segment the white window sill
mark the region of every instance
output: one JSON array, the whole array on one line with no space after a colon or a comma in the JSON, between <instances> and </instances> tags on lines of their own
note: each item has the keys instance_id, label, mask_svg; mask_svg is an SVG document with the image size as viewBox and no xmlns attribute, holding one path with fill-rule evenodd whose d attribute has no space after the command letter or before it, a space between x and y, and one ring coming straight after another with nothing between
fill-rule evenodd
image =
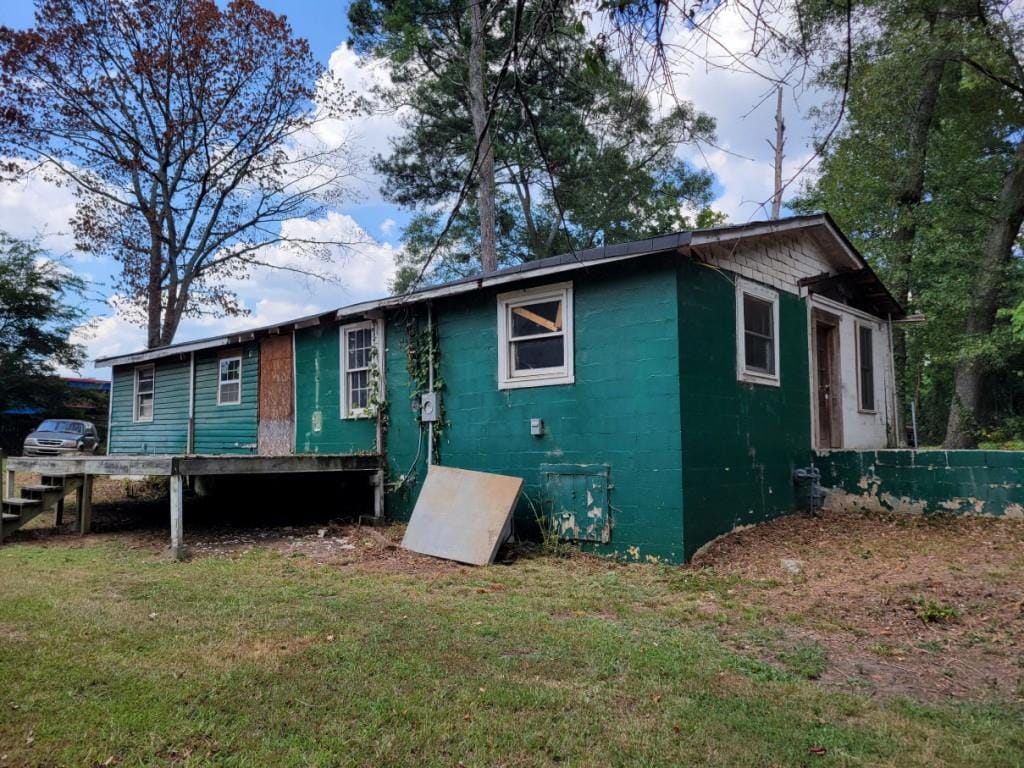
<instances>
[{"instance_id":1,"label":"white window sill","mask_svg":"<svg viewBox=\"0 0 1024 768\"><path fill-rule=\"evenodd\" d=\"M747 371L742 371L737 375L738 380L746 383L777 387L781 386L779 376L775 376Z\"/></svg>"},{"instance_id":2,"label":"white window sill","mask_svg":"<svg viewBox=\"0 0 1024 768\"><path fill-rule=\"evenodd\" d=\"M527 378L517 378L501 381L499 384L499 390L527 388L549 386L566 385L570 385L574 384L574 375L552 377L550 376Z\"/></svg>"},{"instance_id":3,"label":"white window sill","mask_svg":"<svg viewBox=\"0 0 1024 768\"><path fill-rule=\"evenodd\" d=\"M341 420L356 420L371 419L377 415L373 410L363 409L362 410L350 412L342 415Z\"/></svg>"}]
</instances>

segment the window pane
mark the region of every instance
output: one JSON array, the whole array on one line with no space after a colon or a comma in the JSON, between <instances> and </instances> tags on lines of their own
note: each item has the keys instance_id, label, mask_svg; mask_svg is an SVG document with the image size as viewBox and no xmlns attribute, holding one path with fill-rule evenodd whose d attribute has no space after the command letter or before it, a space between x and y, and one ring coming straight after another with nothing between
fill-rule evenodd
<instances>
[{"instance_id":1,"label":"window pane","mask_svg":"<svg viewBox=\"0 0 1024 768\"><path fill-rule=\"evenodd\" d=\"M514 371L561 367L564 363L564 338L559 336L512 342L514 361Z\"/></svg>"},{"instance_id":2,"label":"window pane","mask_svg":"<svg viewBox=\"0 0 1024 768\"><path fill-rule=\"evenodd\" d=\"M221 384L220 391L220 403L233 403L240 400L240 382L228 382Z\"/></svg>"},{"instance_id":3,"label":"window pane","mask_svg":"<svg viewBox=\"0 0 1024 768\"><path fill-rule=\"evenodd\" d=\"M774 375L774 346L772 340L750 333L745 333L745 363L747 369L758 371Z\"/></svg>"},{"instance_id":4,"label":"window pane","mask_svg":"<svg viewBox=\"0 0 1024 768\"><path fill-rule=\"evenodd\" d=\"M872 329L865 327L859 327L859 340L860 386L861 408L865 410L874 410L874 386L873 363L873 344Z\"/></svg>"},{"instance_id":5,"label":"window pane","mask_svg":"<svg viewBox=\"0 0 1024 768\"><path fill-rule=\"evenodd\" d=\"M511 308L511 332L513 337L528 336L553 333L561 331L563 323L562 306L562 300L551 300Z\"/></svg>"},{"instance_id":6,"label":"window pane","mask_svg":"<svg viewBox=\"0 0 1024 768\"><path fill-rule=\"evenodd\" d=\"M140 394L152 392L154 383L154 369L149 368L147 369L140 369L138 373L137 384L137 390Z\"/></svg>"},{"instance_id":7,"label":"window pane","mask_svg":"<svg viewBox=\"0 0 1024 768\"><path fill-rule=\"evenodd\" d=\"M224 359L220 361L220 379L225 382L230 381L237 381L240 377L240 369L241 361L237 359Z\"/></svg>"},{"instance_id":8,"label":"window pane","mask_svg":"<svg viewBox=\"0 0 1024 768\"><path fill-rule=\"evenodd\" d=\"M772 303L749 295L744 294L744 327L746 331L769 337L773 336Z\"/></svg>"},{"instance_id":9,"label":"window pane","mask_svg":"<svg viewBox=\"0 0 1024 768\"><path fill-rule=\"evenodd\" d=\"M144 394L139 396L138 401L138 419L147 419L152 417L153 413L153 394Z\"/></svg>"},{"instance_id":10,"label":"window pane","mask_svg":"<svg viewBox=\"0 0 1024 768\"><path fill-rule=\"evenodd\" d=\"M349 409L360 409L368 407L368 371L362 370L348 373L349 389Z\"/></svg>"},{"instance_id":11,"label":"window pane","mask_svg":"<svg viewBox=\"0 0 1024 768\"><path fill-rule=\"evenodd\" d=\"M371 328L348 331L347 342L347 353L348 357L347 364L347 369L365 368L369 367L372 336Z\"/></svg>"}]
</instances>

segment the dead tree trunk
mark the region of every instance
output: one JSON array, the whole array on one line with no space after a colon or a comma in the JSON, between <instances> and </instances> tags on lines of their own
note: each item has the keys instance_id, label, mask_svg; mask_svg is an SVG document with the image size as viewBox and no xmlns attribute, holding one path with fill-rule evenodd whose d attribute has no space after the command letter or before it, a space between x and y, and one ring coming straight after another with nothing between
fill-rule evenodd
<instances>
[{"instance_id":1,"label":"dead tree trunk","mask_svg":"<svg viewBox=\"0 0 1024 768\"><path fill-rule=\"evenodd\" d=\"M1024 222L1024 140L1015 151L1013 166L1004 180L997 209L989 227L974 280L974 290L971 308L967 315L965 331L968 338L987 335L993 330L999 303L1000 290L1005 281L1005 271L1011 260L1014 244ZM958 363L955 376L955 389L951 404L945 439L943 445L948 448L977 448L977 426L982 394L982 385L985 368L983 362L975 357L967 357Z\"/></svg>"},{"instance_id":2,"label":"dead tree trunk","mask_svg":"<svg viewBox=\"0 0 1024 768\"><path fill-rule=\"evenodd\" d=\"M783 172L785 123L784 123L782 110L783 104L783 89L781 85L777 87L777 104L775 120L776 128L775 142L770 144L774 151L774 192L772 200L772 219L780 219L783 191Z\"/></svg>"},{"instance_id":3,"label":"dead tree trunk","mask_svg":"<svg viewBox=\"0 0 1024 768\"><path fill-rule=\"evenodd\" d=\"M470 7L470 23L471 39L469 65L469 84L471 113L477 144L478 172L478 203L481 237L481 262L484 273L497 269L496 243L495 180L495 164L488 123L488 103L485 76L486 56L484 43L485 33L483 18L482 0L475 0Z\"/></svg>"}]
</instances>

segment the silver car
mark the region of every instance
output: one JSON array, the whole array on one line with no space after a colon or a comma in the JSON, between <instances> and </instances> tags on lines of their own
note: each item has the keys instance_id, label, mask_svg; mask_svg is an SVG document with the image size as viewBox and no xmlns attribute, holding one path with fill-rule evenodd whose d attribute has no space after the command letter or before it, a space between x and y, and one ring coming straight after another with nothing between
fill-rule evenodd
<instances>
[{"instance_id":1,"label":"silver car","mask_svg":"<svg viewBox=\"0 0 1024 768\"><path fill-rule=\"evenodd\" d=\"M95 426L91 422L71 419L47 419L24 440L23 456L50 456L76 454L96 454L100 449L98 433Z\"/></svg>"}]
</instances>

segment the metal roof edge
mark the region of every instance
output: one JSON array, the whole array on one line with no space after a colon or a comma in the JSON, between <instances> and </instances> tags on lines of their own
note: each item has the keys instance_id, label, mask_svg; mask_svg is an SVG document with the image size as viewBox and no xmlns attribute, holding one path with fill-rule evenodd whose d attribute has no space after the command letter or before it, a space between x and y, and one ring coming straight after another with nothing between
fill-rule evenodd
<instances>
[{"instance_id":1,"label":"metal roof edge","mask_svg":"<svg viewBox=\"0 0 1024 768\"><path fill-rule=\"evenodd\" d=\"M159 359L228 345L254 339L257 334L267 334L317 325L327 319L342 320L369 312L462 294L481 289L548 275L564 273L599 265L664 253L690 246L753 237L824 226L858 268L871 268L840 230L828 213L816 213L771 220L674 233L618 244L608 245L555 256L398 295L359 303L269 325L237 331L219 336L125 354L97 358L93 363L99 367L110 367Z\"/></svg>"}]
</instances>

